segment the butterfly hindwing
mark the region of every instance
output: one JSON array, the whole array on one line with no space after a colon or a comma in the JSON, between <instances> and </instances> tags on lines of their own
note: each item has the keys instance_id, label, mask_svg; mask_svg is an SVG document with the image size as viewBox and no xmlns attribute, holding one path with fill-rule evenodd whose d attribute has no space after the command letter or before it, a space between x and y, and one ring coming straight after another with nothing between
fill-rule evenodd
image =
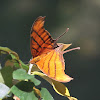
<instances>
[{"instance_id":1,"label":"butterfly hindwing","mask_svg":"<svg viewBox=\"0 0 100 100\"><path fill-rule=\"evenodd\" d=\"M58 49L59 49L59 47L57 48L54 50L53 50L47 54L47 55L42 58L41 59L41 60L36 63L40 70L43 72L49 77L57 81L64 82L70 82L68 81L72 80L72 78L65 74L64 69L65 71L65 65L63 55Z\"/></svg>"}]
</instances>

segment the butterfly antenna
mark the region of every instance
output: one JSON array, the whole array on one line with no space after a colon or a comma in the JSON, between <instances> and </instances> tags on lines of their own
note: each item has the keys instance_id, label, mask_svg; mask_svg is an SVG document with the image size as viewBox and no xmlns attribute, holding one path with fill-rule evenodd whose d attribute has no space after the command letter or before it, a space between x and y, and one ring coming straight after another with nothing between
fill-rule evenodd
<instances>
[{"instance_id":1,"label":"butterfly antenna","mask_svg":"<svg viewBox=\"0 0 100 100\"><path fill-rule=\"evenodd\" d=\"M78 49L76 50L80 50L80 47L75 47L77 48L68 49L70 50L63 51L63 54L68 52Z\"/></svg>"},{"instance_id":2,"label":"butterfly antenna","mask_svg":"<svg viewBox=\"0 0 100 100\"><path fill-rule=\"evenodd\" d=\"M57 42L64 34L68 32L69 28L67 28L65 32L55 39L55 42Z\"/></svg>"}]
</instances>

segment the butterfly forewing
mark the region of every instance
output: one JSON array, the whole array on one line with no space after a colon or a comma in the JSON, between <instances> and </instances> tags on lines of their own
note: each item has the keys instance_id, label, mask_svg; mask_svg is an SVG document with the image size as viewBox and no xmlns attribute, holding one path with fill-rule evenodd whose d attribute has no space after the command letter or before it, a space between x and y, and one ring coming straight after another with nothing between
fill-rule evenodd
<instances>
[{"instance_id":1,"label":"butterfly forewing","mask_svg":"<svg viewBox=\"0 0 100 100\"><path fill-rule=\"evenodd\" d=\"M38 56L44 52L46 53L53 49L54 49L54 45L57 45L56 43L54 44L54 41L50 34L46 29L45 31L44 25L44 21L45 17L41 17L41 16L37 18L33 24L32 28L31 29L31 38L30 43L31 53L33 57L33 58L37 56Z\"/></svg>"}]
</instances>

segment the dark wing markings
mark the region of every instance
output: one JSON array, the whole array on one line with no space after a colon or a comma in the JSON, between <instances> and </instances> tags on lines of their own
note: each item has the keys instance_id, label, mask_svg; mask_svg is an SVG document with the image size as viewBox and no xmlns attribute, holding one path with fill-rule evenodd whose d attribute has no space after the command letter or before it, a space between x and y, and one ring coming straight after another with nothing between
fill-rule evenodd
<instances>
[{"instance_id":1,"label":"dark wing markings","mask_svg":"<svg viewBox=\"0 0 100 100\"><path fill-rule=\"evenodd\" d=\"M55 62L57 57L57 53L56 51L56 56L54 61L55 67L55 72L54 79L56 76L56 62Z\"/></svg>"},{"instance_id":2,"label":"dark wing markings","mask_svg":"<svg viewBox=\"0 0 100 100\"><path fill-rule=\"evenodd\" d=\"M32 40L37 43L37 44L41 49L41 46L32 36L31 38Z\"/></svg>"},{"instance_id":3,"label":"dark wing markings","mask_svg":"<svg viewBox=\"0 0 100 100\"><path fill-rule=\"evenodd\" d=\"M53 53L50 58L48 64L48 75L50 75L50 65L49 67L50 63L51 58L52 59L54 52Z\"/></svg>"}]
</instances>

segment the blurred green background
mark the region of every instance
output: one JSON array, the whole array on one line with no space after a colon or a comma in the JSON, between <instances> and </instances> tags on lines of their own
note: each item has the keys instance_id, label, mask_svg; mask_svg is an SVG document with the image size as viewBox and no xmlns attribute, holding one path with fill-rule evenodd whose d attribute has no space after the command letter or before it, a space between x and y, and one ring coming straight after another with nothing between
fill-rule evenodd
<instances>
[{"instance_id":1,"label":"blurred green background","mask_svg":"<svg viewBox=\"0 0 100 100\"><path fill-rule=\"evenodd\" d=\"M5 46L17 52L23 62L27 62L29 61L31 57L30 48L30 29L35 19L39 16L46 16L45 28L50 32L53 38L57 37L65 31L68 26L70 28L69 32L64 35L58 42L67 43L72 43L72 44L71 48L75 47L80 45L81 49L80 51L78 50L70 52L64 55L66 65L66 69L65 72L70 76L74 78L74 80L69 83L64 84L69 88L71 95L76 97L80 100L99 100L99 86L100 82L99 78L100 62L99 60L100 56L100 49L99 45L100 39L99 35L100 33L100 0L0 0L0 46ZM55 99L56 100L66 100L68 99L57 94L53 91L52 86L47 83L46 81L42 80L42 86L47 88Z\"/></svg>"}]
</instances>

